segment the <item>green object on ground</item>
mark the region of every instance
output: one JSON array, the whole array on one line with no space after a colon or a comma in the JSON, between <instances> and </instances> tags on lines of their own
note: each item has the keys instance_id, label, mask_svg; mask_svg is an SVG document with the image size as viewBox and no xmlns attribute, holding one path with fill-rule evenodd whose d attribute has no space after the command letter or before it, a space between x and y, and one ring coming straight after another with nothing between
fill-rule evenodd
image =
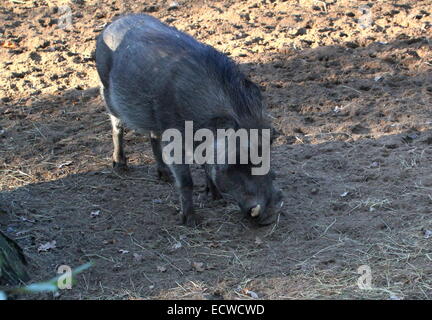
<instances>
[{"instance_id":1,"label":"green object on ground","mask_svg":"<svg viewBox=\"0 0 432 320\"><path fill-rule=\"evenodd\" d=\"M25 282L29 280L30 278L26 270L27 263L24 255L22 250L17 243L8 237L0 231L0 283L4 282L13 285L17 285Z\"/></svg>"}]
</instances>

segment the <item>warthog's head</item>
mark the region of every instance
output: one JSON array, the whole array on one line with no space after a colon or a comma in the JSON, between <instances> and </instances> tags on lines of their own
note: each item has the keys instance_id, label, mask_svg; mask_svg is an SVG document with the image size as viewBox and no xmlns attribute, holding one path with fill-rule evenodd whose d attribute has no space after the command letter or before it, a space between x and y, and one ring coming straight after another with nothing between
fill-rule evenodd
<instances>
[{"instance_id":1,"label":"warthog's head","mask_svg":"<svg viewBox=\"0 0 432 320\"><path fill-rule=\"evenodd\" d=\"M271 171L264 175L253 175L251 172L251 166L247 165L213 165L211 169L211 179L218 190L226 199L235 201L239 205L241 212L261 225L267 225L273 223L276 219L283 206L283 195L282 191L274 186L273 181L275 177L273 172Z\"/></svg>"},{"instance_id":2,"label":"warthog's head","mask_svg":"<svg viewBox=\"0 0 432 320\"><path fill-rule=\"evenodd\" d=\"M225 161L222 165L220 161L210 166L210 177L219 192L225 197L237 202L242 212L253 219L259 224L266 225L274 222L283 205L283 194L281 190L276 188L273 183L275 176L270 167L270 146L279 133L271 125L262 102L260 90L256 84L245 78L232 94L234 115L229 117L213 119L214 132L218 133L215 143L215 152L219 155L221 150L224 150ZM224 135L219 135L220 129L225 129Z\"/></svg>"}]
</instances>

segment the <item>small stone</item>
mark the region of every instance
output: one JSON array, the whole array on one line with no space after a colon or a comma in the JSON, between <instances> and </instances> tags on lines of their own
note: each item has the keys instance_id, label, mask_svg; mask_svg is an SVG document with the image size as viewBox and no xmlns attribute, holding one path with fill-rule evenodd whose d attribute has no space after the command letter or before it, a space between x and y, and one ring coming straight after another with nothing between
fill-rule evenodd
<instances>
[{"instance_id":1,"label":"small stone","mask_svg":"<svg viewBox=\"0 0 432 320\"><path fill-rule=\"evenodd\" d=\"M159 7L155 5L152 5L144 7L143 11L146 12L151 13L159 11Z\"/></svg>"},{"instance_id":2,"label":"small stone","mask_svg":"<svg viewBox=\"0 0 432 320\"><path fill-rule=\"evenodd\" d=\"M374 168L379 167L379 163L375 161L371 163L373 164L370 165L370 167Z\"/></svg>"},{"instance_id":3,"label":"small stone","mask_svg":"<svg viewBox=\"0 0 432 320\"><path fill-rule=\"evenodd\" d=\"M295 34L297 36L299 36L307 34L307 29L305 28L300 28L300 30L299 28Z\"/></svg>"},{"instance_id":4,"label":"small stone","mask_svg":"<svg viewBox=\"0 0 432 320\"><path fill-rule=\"evenodd\" d=\"M29 56L33 61L40 62L41 60L41 56L36 52L31 52Z\"/></svg>"},{"instance_id":5,"label":"small stone","mask_svg":"<svg viewBox=\"0 0 432 320\"><path fill-rule=\"evenodd\" d=\"M169 12L171 10L175 10L179 8L179 3L175 1L174 1L172 2L171 2L168 8Z\"/></svg>"}]
</instances>

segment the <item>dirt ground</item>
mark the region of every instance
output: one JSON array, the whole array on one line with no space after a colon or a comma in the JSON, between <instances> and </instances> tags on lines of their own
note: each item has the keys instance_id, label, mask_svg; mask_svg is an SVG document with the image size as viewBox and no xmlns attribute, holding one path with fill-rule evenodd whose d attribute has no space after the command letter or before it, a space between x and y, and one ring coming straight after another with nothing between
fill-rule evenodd
<instances>
[{"instance_id":1,"label":"dirt ground","mask_svg":"<svg viewBox=\"0 0 432 320\"><path fill-rule=\"evenodd\" d=\"M52 278L61 264L76 267L91 260L97 264L79 276L73 290L62 290L58 299L251 299L248 289L265 299L432 299L432 55L431 46L432 2L428 0L404 1L307 0L177 1L95 0L52 1L0 0L0 228L20 244L29 260L32 282ZM205 200L203 171L194 167L196 208L205 223L196 229L179 225L177 194L173 185L158 181L148 138L129 130L126 135L127 154L131 167L128 173L119 176L112 171L110 124L97 89L98 82L93 55L96 35L113 17L128 12L147 12L228 54L241 65L242 70L261 86L276 128L282 132L273 149L272 164L277 173L277 184L285 192L285 208L277 223L266 227L257 227L243 217L233 204ZM370 266L372 290L358 288L358 268L363 265ZM63 25L69 8L72 15L72 25ZM41 294L25 298L51 299L53 294ZM40 246L56 240L54 247L45 251Z\"/></svg>"}]
</instances>

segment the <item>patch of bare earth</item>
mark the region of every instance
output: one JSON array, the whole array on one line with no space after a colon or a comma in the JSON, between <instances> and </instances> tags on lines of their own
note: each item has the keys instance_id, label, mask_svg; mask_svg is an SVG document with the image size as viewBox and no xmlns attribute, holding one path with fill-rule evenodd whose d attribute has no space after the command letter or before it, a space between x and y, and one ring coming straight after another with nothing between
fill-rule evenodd
<instances>
[{"instance_id":1,"label":"patch of bare earth","mask_svg":"<svg viewBox=\"0 0 432 320\"><path fill-rule=\"evenodd\" d=\"M0 5L0 181L0 228L20 243L29 259L33 281L50 279L62 263L74 267L91 260L97 264L80 276L74 289L62 291L60 299L192 299L252 298L249 289L264 299L398 299L432 299L432 110L431 1L311 1L180 1L174 8L169 1L60 1L3 1ZM98 82L93 55L97 33L115 16L127 12L148 12L230 55L252 79L261 85L274 125L283 133L274 146L272 162L285 195L285 209L275 225L258 228L242 217L234 204L209 201L205 198L203 172L194 166L196 208L205 221L199 229L178 225L178 199L174 186L157 180L148 138L130 131L126 135L127 152L131 168L123 175L112 173L110 125L97 89ZM358 268L363 265L371 268L372 290L360 290ZM58 29L61 17L57 6L69 4L73 17L71 28ZM56 247L39 253L40 246L54 240ZM37 295L39 299L53 298L49 295Z\"/></svg>"}]
</instances>

